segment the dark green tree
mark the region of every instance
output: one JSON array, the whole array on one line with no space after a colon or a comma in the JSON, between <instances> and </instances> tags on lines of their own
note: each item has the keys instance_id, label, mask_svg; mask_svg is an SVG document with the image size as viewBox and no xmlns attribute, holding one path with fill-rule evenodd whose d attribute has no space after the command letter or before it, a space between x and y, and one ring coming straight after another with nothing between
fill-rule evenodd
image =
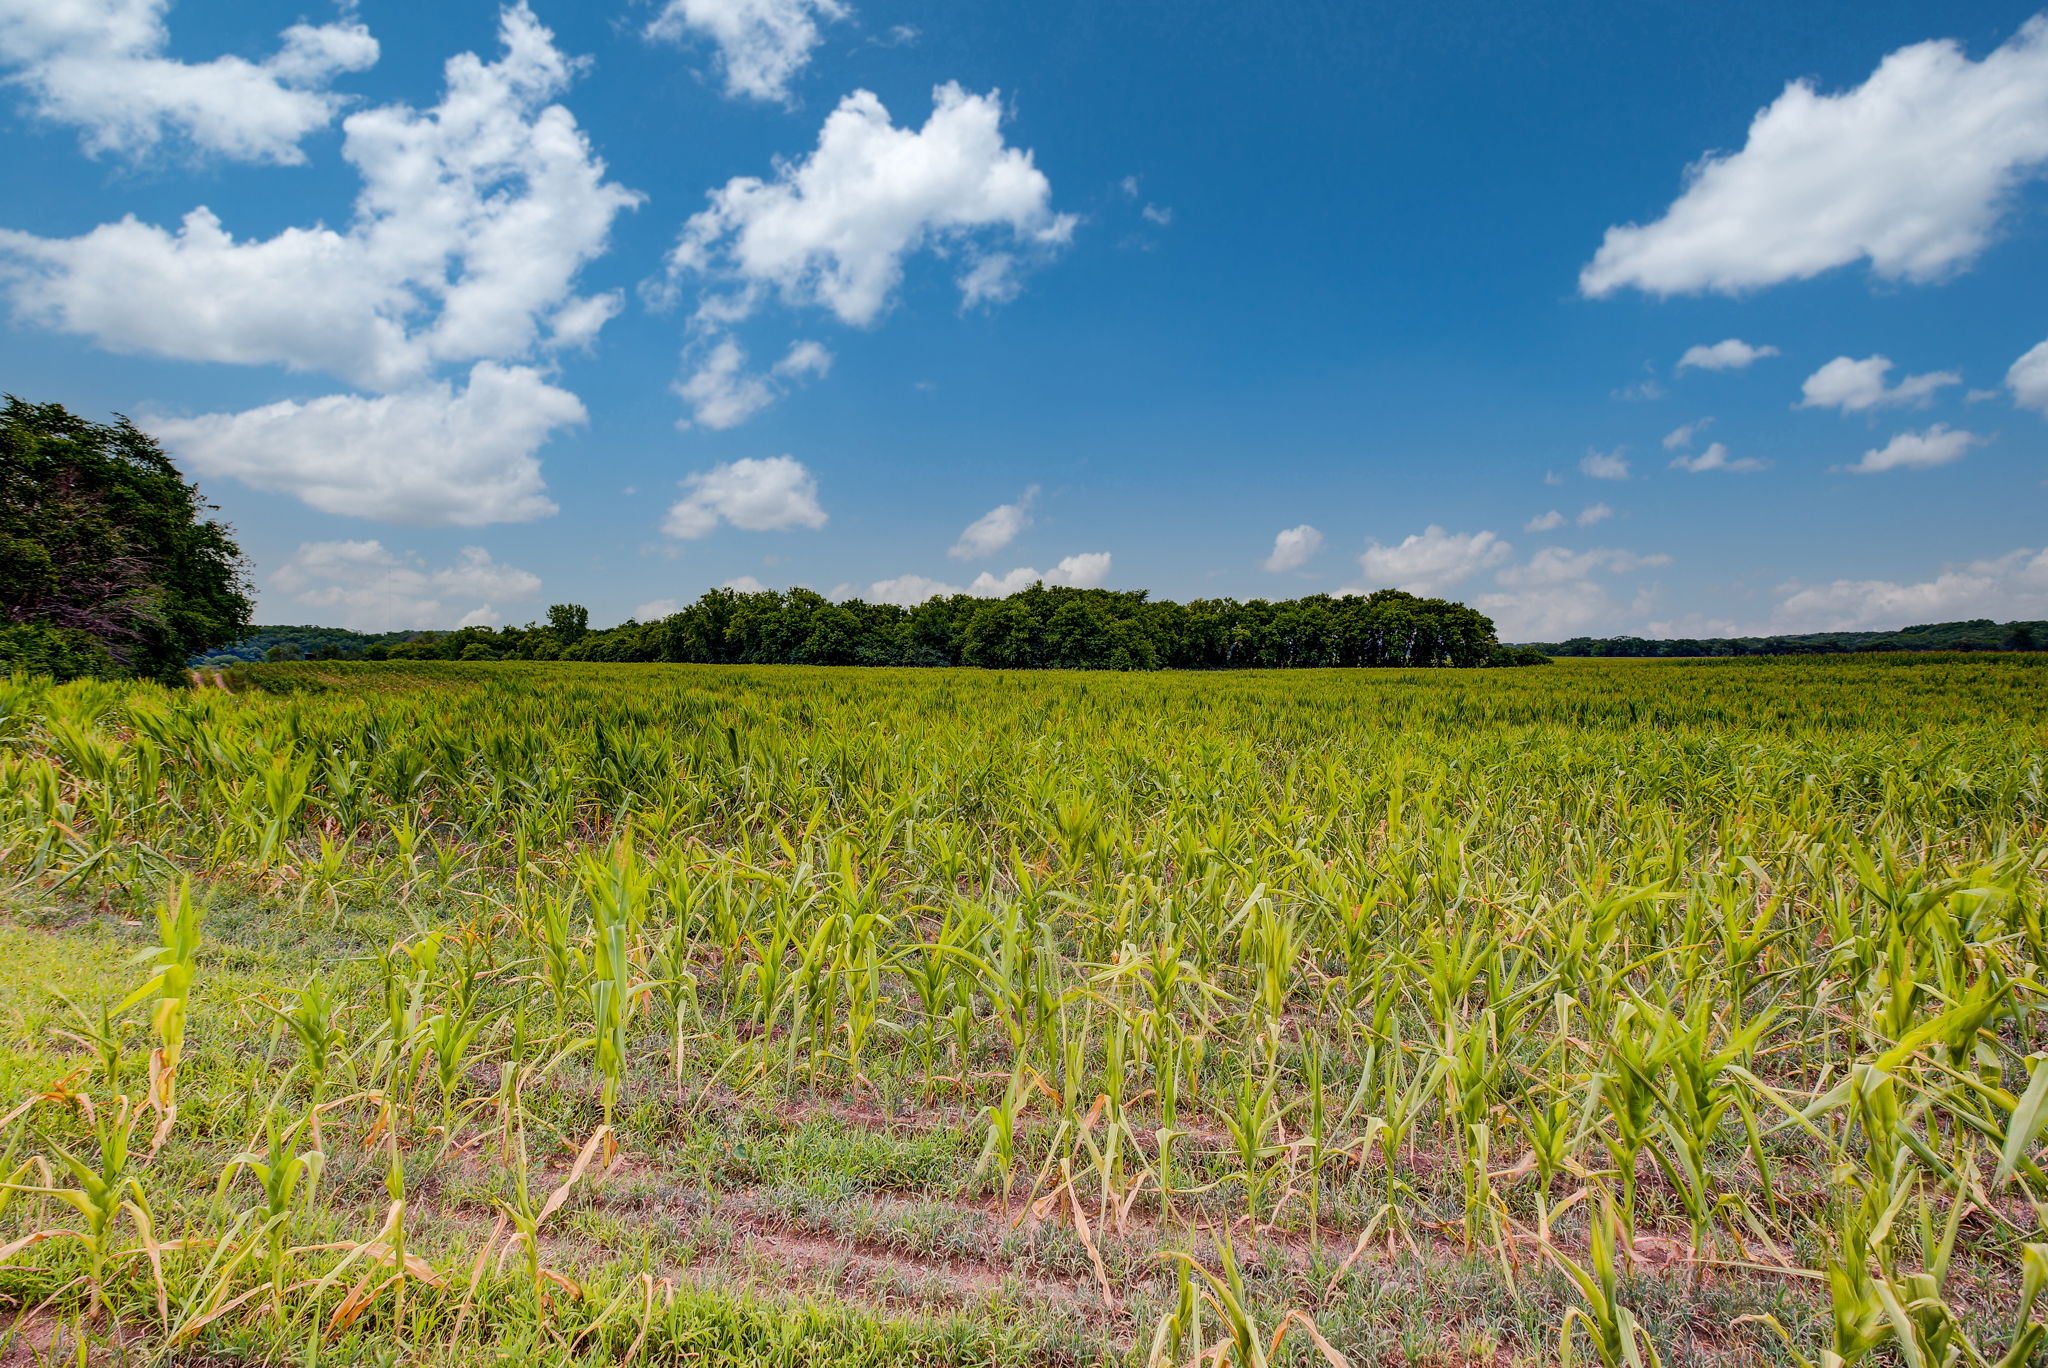
<instances>
[{"instance_id":1,"label":"dark green tree","mask_svg":"<svg viewBox=\"0 0 2048 1368\"><path fill-rule=\"evenodd\" d=\"M0 414L0 622L6 631L30 627L88 634L121 668L166 682L180 679L188 658L232 643L246 632L251 607L241 553L227 526L206 516L214 510L180 474L157 442L122 416L113 425L90 422L55 404L34 404L9 395Z\"/></svg>"},{"instance_id":2,"label":"dark green tree","mask_svg":"<svg viewBox=\"0 0 2048 1368\"><path fill-rule=\"evenodd\" d=\"M550 630L564 649L574 644L589 631L589 615L586 607L576 604L555 604L547 609L547 623Z\"/></svg>"}]
</instances>

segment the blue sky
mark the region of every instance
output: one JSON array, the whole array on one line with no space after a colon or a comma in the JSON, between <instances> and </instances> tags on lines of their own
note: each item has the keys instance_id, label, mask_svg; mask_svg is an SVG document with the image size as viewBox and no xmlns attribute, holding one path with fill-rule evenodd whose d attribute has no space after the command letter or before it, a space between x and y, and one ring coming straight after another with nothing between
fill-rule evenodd
<instances>
[{"instance_id":1,"label":"blue sky","mask_svg":"<svg viewBox=\"0 0 2048 1368\"><path fill-rule=\"evenodd\" d=\"M1967 616L2048 616L2047 347L2048 22L2010 4L1592 5L927 4L911 0L690 0L257 8L211 0L0 0L0 119L14 191L0 215L0 374L10 392L145 421L225 511L254 560L261 619L387 628L528 620L566 599L608 623L731 582L891 599L1052 581L1244 599L1395 585L1477 602L1511 639L1897 626Z\"/></svg>"}]
</instances>

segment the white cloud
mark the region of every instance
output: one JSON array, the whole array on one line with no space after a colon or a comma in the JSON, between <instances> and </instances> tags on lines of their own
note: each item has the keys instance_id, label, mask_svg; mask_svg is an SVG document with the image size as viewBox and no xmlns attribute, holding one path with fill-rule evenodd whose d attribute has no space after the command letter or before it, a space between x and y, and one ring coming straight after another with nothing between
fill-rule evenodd
<instances>
[{"instance_id":1,"label":"white cloud","mask_svg":"<svg viewBox=\"0 0 2048 1368\"><path fill-rule=\"evenodd\" d=\"M675 386L676 393L690 404L694 422L705 427L721 430L737 426L781 397L791 383L828 373L833 359L831 352L815 341L798 341L768 373L751 372L746 369L746 352L728 336L716 342L693 373Z\"/></svg>"},{"instance_id":2,"label":"white cloud","mask_svg":"<svg viewBox=\"0 0 2048 1368\"><path fill-rule=\"evenodd\" d=\"M186 417L150 416L144 420L172 451L203 475L228 475L255 488L294 495L317 510L411 525L475 525L533 520L557 511L546 495L535 453L556 429L585 422L585 408L574 394L550 384L533 368L479 362L460 391L444 382L383 396L331 395L304 402L285 401L246 411Z\"/></svg>"},{"instance_id":3,"label":"white cloud","mask_svg":"<svg viewBox=\"0 0 2048 1368\"><path fill-rule=\"evenodd\" d=\"M2034 347L2014 362L2008 371L2005 380L2016 404L2048 414L2048 340Z\"/></svg>"},{"instance_id":4,"label":"white cloud","mask_svg":"<svg viewBox=\"0 0 2048 1368\"><path fill-rule=\"evenodd\" d=\"M1580 473L1593 478L1616 480L1627 480L1631 469L1625 455L1626 447L1617 447L1611 452L1589 451L1579 464Z\"/></svg>"},{"instance_id":5,"label":"white cloud","mask_svg":"<svg viewBox=\"0 0 2048 1368\"><path fill-rule=\"evenodd\" d=\"M1614 516L1614 510L1603 502L1587 506L1577 515L1576 522L1579 527L1589 527L1606 520Z\"/></svg>"},{"instance_id":6,"label":"white cloud","mask_svg":"<svg viewBox=\"0 0 2048 1368\"><path fill-rule=\"evenodd\" d=\"M295 493L319 508L407 522L477 523L550 513L531 454L553 428L584 418L580 403L524 365L475 365L464 389L434 377L442 366L527 360L537 349L585 345L621 304L619 295L577 296L574 278L605 247L612 219L638 196L611 183L569 112L550 101L579 69L523 3L501 11L499 61L461 54L446 63L443 101L425 112L396 104L361 111L346 119L343 154L362 178L353 223L344 231L292 227L266 240L237 241L207 208L191 210L175 234L130 217L67 240L0 230L0 280L18 318L90 338L106 350L331 373L387 397L338 396L176 422L191 459L265 488ZM410 449L385 446L384 438L416 441Z\"/></svg>"},{"instance_id":7,"label":"white cloud","mask_svg":"<svg viewBox=\"0 0 2048 1368\"><path fill-rule=\"evenodd\" d=\"M1022 280L1017 257L1013 253L997 251L983 256L957 278L956 283L961 292L963 311L980 306L988 306L1010 302L1021 293Z\"/></svg>"},{"instance_id":8,"label":"white cloud","mask_svg":"<svg viewBox=\"0 0 2048 1368\"><path fill-rule=\"evenodd\" d=\"M1173 218L1173 212L1171 208L1148 203L1141 209L1141 216L1148 221L1160 227L1170 226Z\"/></svg>"},{"instance_id":9,"label":"white cloud","mask_svg":"<svg viewBox=\"0 0 2048 1368\"><path fill-rule=\"evenodd\" d=\"M1523 527L1524 532L1534 533L1551 531L1563 526L1567 519L1561 511L1554 509L1526 521Z\"/></svg>"},{"instance_id":10,"label":"white cloud","mask_svg":"<svg viewBox=\"0 0 2048 1368\"><path fill-rule=\"evenodd\" d=\"M1774 630L1785 632L1874 629L1895 629L1921 623L1982 617L2000 620L2040 617L2044 596L2048 596L2048 550L2021 548L1998 557L1948 565L1932 579L1913 583L1840 579L1820 585L1789 584L1773 615Z\"/></svg>"},{"instance_id":11,"label":"white cloud","mask_svg":"<svg viewBox=\"0 0 2048 1368\"><path fill-rule=\"evenodd\" d=\"M1861 474L1878 473L1898 469L1927 469L1949 464L1961 459L1970 446L1982 444L1986 439L1965 430L1951 429L1944 424L1936 423L1922 433L1904 432L1895 435L1884 448L1868 450L1854 465L1832 467L1837 470Z\"/></svg>"},{"instance_id":12,"label":"white cloud","mask_svg":"<svg viewBox=\"0 0 2048 1368\"><path fill-rule=\"evenodd\" d=\"M634 620L644 623L658 621L680 611L681 603L675 598L663 598L646 602L637 606L633 611Z\"/></svg>"},{"instance_id":13,"label":"white cloud","mask_svg":"<svg viewBox=\"0 0 2048 1368\"><path fill-rule=\"evenodd\" d=\"M850 325L871 325L887 307L902 277L904 259L929 247L960 263L959 282L967 305L998 299L1013 291L1022 262L1013 248L1043 254L1067 242L1077 220L1050 209L1051 185L1027 151L1004 145L998 94L975 95L950 82L934 90L935 109L921 130L895 127L879 99L864 89L847 96L825 121L816 149L801 161L779 165L773 180L738 176L710 194L711 206L689 219L668 259L669 289L690 274L731 282L736 291L706 301L700 319L727 320L749 314L771 289L792 305L822 305Z\"/></svg>"},{"instance_id":14,"label":"white cloud","mask_svg":"<svg viewBox=\"0 0 2048 1368\"><path fill-rule=\"evenodd\" d=\"M1692 473L1723 471L1734 473L1748 473L1768 469L1770 462L1756 458L1747 457L1731 459L1724 444L1715 442L1696 455L1679 455L1670 462L1670 468Z\"/></svg>"},{"instance_id":15,"label":"white cloud","mask_svg":"<svg viewBox=\"0 0 2048 1368\"><path fill-rule=\"evenodd\" d=\"M1776 346L1753 346L1737 338L1730 338L1711 345L1694 345L1685 352L1677 363L1676 370L1698 369L1721 371L1744 369L1760 358L1780 355Z\"/></svg>"},{"instance_id":16,"label":"white cloud","mask_svg":"<svg viewBox=\"0 0 2048 1368\"><path fill-rule=\"evenodd\" d=\"M1658 295L1711 290L1733 293L1808 277L1867 257L1879 277L1926 282L1966 266L1991 240L2019 185L2048 163L2048 21L2036 16L1983 61L1972 62L1953 41L1922 42L1890 53L1861 87L1828 96L1797 80L1753 120L1744 149L1732 154L1708 154L1688 170L1686 190L1653 224L1613 226L1579 280L1584 293L1598 297L1630 285Z\"/></svg>"},{"instance_id":17,"label":"white cloud","mask_svg":"<svg viewBox=\"0 0 2048 1368\"><path fill-rule=\"evenodd\" d=\"M1954 372L1934 372L1902 377L1896 386L1887 387L1886 376L1893 363L1884 355L1875 355L1859 360L1842 355L1828 362L1803 382L1800 408L1838 407L1844 414L1891 406L1925 406L1940 388L1961 384L1961 376Z\"/></svg>"},{"instance_id":18,"label":"white cloud","mask_svg":"<svg viewBox=\"0 0 2048 1368\"><path fill-rule=\"evenodd\" d=\"M770 587L748 573L725 580L720 587L734 592L750 594L768 592Z\"/></svg>"},{"instance_id":19,"label":"white cloud","mask_svg":"<svg viewBox=\"0 0 2048 1368\"><path fill-rule=\"evenodd\" d=\"M194 64L162 56L170 38L163 18L170 0L0 0L0 64L20 68L11 82L27 92L39 117L78 126L88 154L115 153L136 157L154 151L165 138L181 138L195 149L245 161L299 164L305 160L298 144L305 136L329 124L347 101L326 88L336 76L369 68L378 60L378 43L361 23L295 24L283 31L279 51L257 63L229 55Z\"/></svg>"},{"instance_id":20,"label":"white cloud","mask_svg":"<svg viewBox=\"0 0 2048 1368\"><path fill-rule=\"evenodd\" d=\"M1492 619L1502 641L1555 640L1583 634L1609 635L1618 630L1616 624L1624 618L1640 617L1649 607L1654 595L1643 590L1625 601L1608 586L1590 579L1579 579L1535 589L1479 595L1472 605Z\"/></svg>"},{"instance_id":21,"label":"white cloud","mask_svg":"<svg viewBox=\"0 0 2048 1368\"><path fill-rule=\"evenodd\" d=\"M1038 581L1050 587L1096 588L1101 586L1110 572L1112 560L1111 552L1073 554L1064 558L1051 570L1043 573L1031 567L1018 567L998 576L983 571L969 586L966 592L981 597L1002 597L1022 591Z\"/></svg>"},{"instance_id":22,"label":"white cloud","mask_svg":"<svg viewBox=\"0 0 2048 1368\"><path fill-rule=\"evenodd\" d=\"M746 458L689 475L681 482L686 495L669 509L661 530L672 538L695 539L709 535L722 522L745 531L774 531L801 527L822 528L828 517L818 502L816 480L806 467L788 455L769 458Z\"/></svg>"},{"instance_id":23,"label":"white cloud","mask_svg":"<svg viewBox=\"0 0 2048 1368\"><path fill-rule=\"evenodd\" d=\"M950 558L965 560L980 559L1006 546L1031 525L1029 511L1039 491L1036 485L1027 488L1017 501L1000 505L988 511L967 526L947 553Z\"/></svg>"},{"instance_id":24,"label":"white cloud","mask_svg":"<svg viewBox=\"0 0 2048 1368\"><path fill-rule=\"evenodd\" d=\"M1670 557L1661 554L1643 555L1620 549L1600 548L1577 552L1551 546L1537 551L1526 563L1501 569L1495 578L1502 591L1477 595L1472 605L1494 619L1498 633L1506 640L1553 639L1595 629L1610 631L1623 615L1638 617L1648 609L1654 591L1641 588L1625 603L1598 576L1619 577L1669 565Z\"/></svg>"},{"instance_id":25,"label":"white cloud","mask_svg":"<svg viewBox=\"0 0 2048 1368\"><path fill-rule=\"evenodd\" d=\"M424 113L399 104L364 110L346 119L343 154L363 180L349 229L292 227L267 240L236 240L204 206L189 212L175 233L128 217L66 240L0 230L0 275L18 317L85 337L112 351L237 364L279 364L295 371L325 371L364 387L390 391L418 383L436 364L519 359L547 342L583 346L618 306L617 296L577 297L572 284L581 267L604 250L612 219L638 196L604 179L605 169L565 108L546 102L566 85L579 66L555 49L551 35L522 3L501 13L503 56L491 64L465 53L448 61L443 102Z\"/></svg>"},{"instance_id":26,"label":"white cloud","mask_svg":"<svg viewBox=\"0 0 2048 1368\"><path fill-rule=\"evenodd\" d=\"M416 553L392 551L376 540L303 542L290 560L271 576L268 587L326 623L359 630L400 630L495 624L503 620L498 603L533 601L542 587L538 576L493 560L485 549L465 546L454 564L434 570Z\"/></svg>"},{"instance_id":27,"label":"white cloud","mask_svg":"<svg viewBox=\"0 0 2048 1368\"><path fill-rule=\"evenodd\" d=\"M645 30L649 38L681 42L694 35L710 39L717 47L729 96L788 102L790 81L808 62L812 51L821 40L818 22L844 19L851 11L837 0L668 0Z\"/></svg>"},{"instance_id":28,"label":"white cloud","mask_svg":"<svg viewBox=\"0 0 2048 1368\"><path fill-rule=\"evenodd\" d=\"M1453 588L1480 572L1499 565L1511 555L1512 547L1491 531L1452 534L1434 523L1419 534L1411 535L1392 547L1373 541L1358 558L1367 590L1388 586L1425 596L1437 595Z\"/></svg>"},{"instance_id":29,"label":"white cloud","mask_svg":"<svg viewBox=\"0 0 2048 1368\"><path fill-rule=\"evenodd\" d=\"M1272 551L1264 562L1264 569L1275 573L1296 570L1321 550L1324 539L1320 531L1307 523L1279 531L1275 538Z\"/></svg>"},{"instance_id":30,"label":"white cloud","mask_svg":"<svg viewBox=\"0 0 2048 1368\"><path fill-rule=\"evenodd\" d=\"M773 369L776 375L787 378L800 378L821 377L829 373L834 358L832 353L820 343L810 340L802 340L793 344Z\"/></svg>"},{"instance_id":31,"label":"white cloud","mask_svg":"<svg viewBox=\"0 0 2048 1368\"><path fill-rule=\"evenodd\" d=\"M1557 547L1545 547L1533 554L1526 563L1501 569L1495 576L1496 583L1507 588L1542 588L1588 578L1596 572L1626 574L1649 568L1660 568L1670 563L1670 557L1662 554L1641 555L1621 549L1599 548L1576 552Z\"/></svg>"},{"instance_id":32,"label":"white cloud","mask_svg":"<svg viewBox=\"0 0 2048 1368\"><path fill-rule=\"evenodd\" d=\"M1695 437L1714 422L1713 417L1706 417L1676 428L1662 439L1662 447L1668 451L1689 449Z\"/></svg>"},{"instance_id":33,"label":"white cloud","mask_svg":"<svg viewBox=\"0 0 2048 1368\"><path fill-rule=\"evenodd\" d=\"M906 574L892 578L874 582L859 597L868 603L891 604L907 608L916 606L934 597L948 597L964 592L959 586L916 574Z\"/></svg>"}]
</instances>

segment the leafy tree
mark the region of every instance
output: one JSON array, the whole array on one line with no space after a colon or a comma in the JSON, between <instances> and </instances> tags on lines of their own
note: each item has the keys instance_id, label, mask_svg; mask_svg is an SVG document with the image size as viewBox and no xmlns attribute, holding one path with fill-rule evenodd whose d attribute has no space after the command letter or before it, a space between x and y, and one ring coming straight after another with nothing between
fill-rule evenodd
<instances>
[{"instance_id":1,"label":"leafy tree","mask_svg":"<svg viewBox=\"0 0 2048 1368\"><path fill-rule=\"evenodd\" d=\"M589 631L587 607L575 604L555 604L547 609L547 626L565 650L580 640Z\"/></svg>"},{"instance_id":2,"label":"leafy tree","mask_svg":"<svg viewBox=\"0 0 2048 1368\"><path fill-rule=\"evenodd\" d=\"M60 628L34 623L0 625L0 676L18 673L51 676L61 679L118 676L122 671L95 635L82 630Z\"/></svg>"},{"instance_id":3,"label":"leafy tree","mask_svg":"<svg viewBox=\"0 0 2048 1368\"><path fill-rule=\"evenodd\" d=\"M179 473L158 444L124 417L110 425L90 422L55 404L34 404L9 395L0 411L0 622L88 633L112 661L137 674L170 681L181 677L187 658L234 641L245 632L250 608L242 557L228 527L204 516L213 509Z\"/></svg>"}]
</instances>

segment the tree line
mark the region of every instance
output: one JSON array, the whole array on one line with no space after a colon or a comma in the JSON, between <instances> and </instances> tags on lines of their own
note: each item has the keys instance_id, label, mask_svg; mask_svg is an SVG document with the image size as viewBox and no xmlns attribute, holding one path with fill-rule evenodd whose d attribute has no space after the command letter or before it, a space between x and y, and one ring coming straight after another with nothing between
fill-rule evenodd
<instances>
[{"instance_id":1,"label":"tree line","mask_svg":"<svg viewBox=\"0 0 2048 1368\"><path fill-rule=\"evenodd\" d=\"M1533 643L1530 648L1547 656L1641 658L1761 656L1890 651L2031 651L2048 649L2048 621L2014 621L2001 624L1988 619L1971 620L1910 626L1896 631L1847 631L1756 637L1647 639L1631 636L1603 638L1579 637L1556 643Z\"/></svg>"},{"instance_id":2,"label":"tree line","mask_svg":"<svg viewBox=\"0 0 2048 1368\"><path fill-rule=\"evenodd\" d=\"M1368 595L1318 595L1286 601L1211 599L1182 603L1153 599L1145 592L1039 586L1000 598L938 597L911 608L853 600L834 602L808 589L750 592L715 588L684 609L657 620L592 630L582 606L556 604L543 624L419 634L407 642L365 639L354 650L339 647L329 629L259 628L255 640L270 640L266 658L517 660L1151 670L1162 669L1343 667L1470 667L1545 663L1540 653L1499 646L1491 619L1464 604L1387 589ZM320 643L302 651L290 639L300 630Z\"/></svg>"}]
</instances>

